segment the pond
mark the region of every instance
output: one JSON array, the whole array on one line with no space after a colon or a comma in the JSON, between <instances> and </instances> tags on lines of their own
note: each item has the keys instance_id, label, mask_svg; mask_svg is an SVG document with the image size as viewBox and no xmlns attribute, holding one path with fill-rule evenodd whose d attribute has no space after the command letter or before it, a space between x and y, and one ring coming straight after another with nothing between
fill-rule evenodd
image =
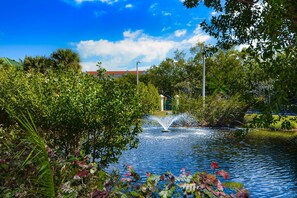
<instances>
[{"instance_id":1,"label":"pond","mask_svg":"<svg viewBox=\"0 0 297 198\"><path fill-rule=\"evenodd\" d=\"M276 197L297 198L297 144L295 141L252 138L245 136L238 135L236 131L211 129L205 128L171 128L171 132L162 133L160 127L144 128L144 132L139 135L140 143L137 149L126 151L120 159L118 164L112 165L112 167L116 167L123 171L122 164L132 165L136 172L145 178L146 172L150 172L160 174L170 171L175 175L179 175L181 168L184 168L192 173L204 170L211 173L210 162L215 161L219 163L220 169L224 169L230 173L230 180L243 183L250 193L250 197Z\"/></svg>"}]
</instances>

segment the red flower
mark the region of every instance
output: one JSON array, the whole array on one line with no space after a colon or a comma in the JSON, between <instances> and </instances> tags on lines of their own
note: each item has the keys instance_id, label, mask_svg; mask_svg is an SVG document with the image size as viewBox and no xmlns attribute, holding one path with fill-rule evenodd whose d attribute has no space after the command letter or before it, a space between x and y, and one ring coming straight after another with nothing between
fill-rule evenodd
<instances>
[{"instance_id":1,"label":"red flower","mask_svg":"<svg viewBox=\"0 0 297 198\"><path fill-rule=\"evenodd\" d=\"M223 170L220 170L216 172L216 174L221 176L225 179L228 179L229 177L229 173Z\"/></svg>"},{"instance_id":2,"label":"red flower","mask_svg":"<svg viewBox=\"0 0 297 198\"><path fill-rule=\"evenodd\" d=\"M213 161L212 161L210 166L211 166L212 169L218 169L219 167L218 163Z\"/></svg>"}]
</instances>

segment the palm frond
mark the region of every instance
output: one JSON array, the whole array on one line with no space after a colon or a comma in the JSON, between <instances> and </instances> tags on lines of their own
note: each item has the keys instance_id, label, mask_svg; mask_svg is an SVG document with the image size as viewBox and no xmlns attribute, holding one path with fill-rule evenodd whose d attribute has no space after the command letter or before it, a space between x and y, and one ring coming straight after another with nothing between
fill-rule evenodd
<instances>
[{"instance_id":1,"label":"palm frond","mask_svg":"<svg viewBox=\"0 0 297 198\"><path fill-rule=\"evenodd\" d=\"M18 117L17 119L19 122L24 128L26 133L26 138L25 136L26 141L27 141L34 146L30 153L27 157L23 163L23 165L27 164L29 161L33 162L37 164L39 168L38 171L38 177L36 181L37 181L40 186L39 190L38 190L40 194L46 197L55 197L55 192L53 175L50 163L48 160L49 158L45 143L43 139L39 134L32 118L32 117L28 111L28 117L27 117L23 114L21 118Z\"/></svg>"}]
</instances>

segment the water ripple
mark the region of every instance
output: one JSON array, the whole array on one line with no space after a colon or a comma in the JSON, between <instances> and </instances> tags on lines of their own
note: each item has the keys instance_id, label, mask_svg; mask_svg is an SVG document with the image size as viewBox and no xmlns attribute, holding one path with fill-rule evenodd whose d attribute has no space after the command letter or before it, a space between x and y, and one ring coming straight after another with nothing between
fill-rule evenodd
<instances>
[{"instance_id":1,"label":"water ripple","mask_svg":"<svg viewBox=\"0 0 297 198\"><path fill-rule=\"evenodd\" d=\"M139 136L140 142L138 149L131 150L124 153L118 164L112 165L120 168L124 164L129 164L133 165L134 169L144 177L146 172L151 172L159 174L170 171L177 175L180 173L180 169L184 167L188 171L193 172L206 170L211 172L210 165L211 161L216 161L220 164L220 168L230 172L231 180L244 183L250 192L251 197L262 198L270 197L293 198L297 198L297 143L291 143L278 141L247 139L242 140L234 139L231 131L219 131L210 129L196 128L172 128L171 132L165 133L160 132L161 128L156 127L144 129L143 133Z\"/></svg>"}]
</instances>

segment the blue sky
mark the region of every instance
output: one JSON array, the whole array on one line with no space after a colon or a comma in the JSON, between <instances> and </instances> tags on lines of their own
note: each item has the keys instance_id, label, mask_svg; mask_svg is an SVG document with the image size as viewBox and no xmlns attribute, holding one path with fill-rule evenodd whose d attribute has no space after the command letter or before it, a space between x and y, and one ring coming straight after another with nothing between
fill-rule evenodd
<instances>
[{"instance_id":1,"label":"blue sky","mask_svg":"<svg viewBox=\"0 0 297 198\"><path fill-rule=\"evenodd\" d=\"M182 4L182 0L164 0L160 1L152 0L25 0L10 0L1 2L0 23L0 57L9 57L16 60L23 59L26 55L30 56L43 55L48 56L54 51L59 48L69 48L79 53L84 70L96 70L96 62L101 61L103 66L108 70L134 70L136 61L141 60L140 68L145 69L155 64L158 64L167 57L172 57L172 52L177 49L184 50L188 49L196 43L201 42L212 43L213 39L203 32L198 24L204 19L210 19L214 12L200 5L198 8L187 10Z\"/></svg>"}]
</instances>

